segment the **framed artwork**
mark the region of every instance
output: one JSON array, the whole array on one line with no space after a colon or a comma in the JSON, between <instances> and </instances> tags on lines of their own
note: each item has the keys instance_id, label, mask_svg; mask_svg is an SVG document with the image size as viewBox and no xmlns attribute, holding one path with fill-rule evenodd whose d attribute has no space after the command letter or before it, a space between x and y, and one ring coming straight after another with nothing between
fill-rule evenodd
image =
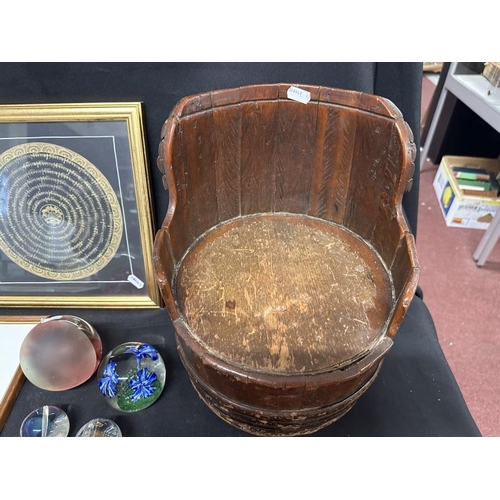
<instances>
[{"instance_id":1,"label":"framed artwork","mask_svg":"<svg viewBox=\"0 0 500 500\"><path fill-rule=\"evenodd\" d=\"M40 322L41 317L33 316L0 316L0 343L1 343L0 356L0 431L2 429L6 421L21 388L25 380L25 377L19 365L19 354L22 343L27 334Z\"/></svg>"},{"instance_id":2,"label":"framed artwork","mask_svg":"<svg viewBox=\"0 0 500 500\"><path fill-rule=\"evenodd\" d=\"M0 307L160 308L160 297L154 276L152 254L154 234L150 182L144 139L142 108L140 103L81 103L71 104L0 105Z\"/></svg>"}]
</instances>

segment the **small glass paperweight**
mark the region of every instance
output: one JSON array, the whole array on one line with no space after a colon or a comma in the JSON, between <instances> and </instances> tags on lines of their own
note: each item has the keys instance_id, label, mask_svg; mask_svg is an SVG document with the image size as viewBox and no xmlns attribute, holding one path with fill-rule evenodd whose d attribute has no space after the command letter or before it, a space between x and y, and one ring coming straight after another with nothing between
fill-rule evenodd
<instances>
[{"instance_id":1,"label":"small glass paperweight","mask_svg":"<svg viewBox=\"0 0 500 500\"><path fill-rule=\"evenodd\" d=\"M120 345L113 349L103 358L97 372L99 390L113 408L126 412L135 412L147 408L156 401L162 392L165 385L166 375L166 367L157 349L147 343L129 342Z\"/></svg>"},{"instance_id":2,"label":"small glass paperweight","mask_svg":"<svg viewBox=\"0 0 500 500\"><path fill-rule=\"evenodd\" d=\"M76 435L76 437L122 437L121 431L118 425L112 420L104 418L95 418L86 423L84 426L82 426Z\"/></svg>"},{"instance_id":3,"label":"small glass paperweight","mask_svg":"<svg viewBox=\"0 0 500 500\"><path fill-rule=\"evenodd\" d=\"M28 415L21 424L20 433L20 437L67 437L69 433L70 425L68 416L63 410L55 406L46 405L35 410Z\"/></svg>"},{"instance_id":4,"label":"small glass paperweight","mask_svg":"<svg viewBox=\"0 0 500 500\"><path fill-rule=\"evenodd\" d=\"M78 317L70 315L59 315L45 318L28 333L20 348L20 366L27 379L39 388L50 391L61 391L73 388L87 381L95 372L102 357L102 345L100 337L94 328L86 321Z\"/></svg>"}]
</instances>

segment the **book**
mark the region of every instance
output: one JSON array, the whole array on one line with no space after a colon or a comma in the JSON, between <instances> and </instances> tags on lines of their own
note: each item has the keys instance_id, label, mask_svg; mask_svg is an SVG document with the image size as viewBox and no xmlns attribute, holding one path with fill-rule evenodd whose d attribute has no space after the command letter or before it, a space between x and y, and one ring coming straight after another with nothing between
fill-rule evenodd
<instances>
[{"instance_id":1,"label":"book","mask_svg":"<svg viewBox=\"0 0 500 500\"><path fill-rule=\"evenodd\" d=\"M480 190L486 191L491 190L491 184L489 180L485 182L483 181L460 178L460 176L457 180L458 185L469 189Z\"/></svg>"},{"instance_id":2,"label":"book","mask_svg":"<svg viewBox=\"0 0 500 500\"><path fill-rule=\"evenodd\" d=\"M466 165L461 166L453 166L451 167L453 174L456 179L460 189L465 190L481 192L487 192L487 196L498 196L500 189L498 182L494 173L483 168Z\"/></svg>"},{"instance_id":3,"label":"book","mask_svg":"<svg viewBox=\"0 0 500 500\"><path fill-rule=\"evenodd\" d=\"M469 166L452 166L452 170L455 176L477 180L480 179L485 180L489 180L492 173L484 168Z\"/></svg>"},{"instance_id":4,"label":"book","mask_svg":"<svg viewBox=\"0 0 500 500\"><path fill-rule=\"evenodd\" d=\"M475 180L489 182L490 178L490 174L484 174L468 172L462 172L460 171L455 173L455 177L459 179Z\"/></svg>"}]
</instances>

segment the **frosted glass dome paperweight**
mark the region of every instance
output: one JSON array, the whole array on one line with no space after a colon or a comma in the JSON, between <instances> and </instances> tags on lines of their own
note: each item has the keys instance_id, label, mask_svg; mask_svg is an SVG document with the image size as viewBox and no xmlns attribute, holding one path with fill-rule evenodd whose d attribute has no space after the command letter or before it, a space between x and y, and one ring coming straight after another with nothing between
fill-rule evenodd
<instances>
[{"instance_id":1,"label":"frosted glass dome paperweight","mask_svg":"<svg viewBox=\"0 0 500 500\"><path fill-rule=\"evenodd\" d=\"M70 425L68 416L63 410L55 406L46 405L31 412L23 421L21 425L20 432L20 437L67 437L69 433Z\"/></svg>"},{"instance_id":2,"label":"frosted glass dome paperweight","mask_svg":"<svg viewBox=\"0 0 500 500\"><path fill-rule=\"evenodd\" d=\"M70 315L59 315L45 318L28 333L20 348L20 366L27 379L39 388L50 391L61 391L71 389L87 381L95 372L102 357L102 343L100 337L94 328L86 321L78 317Z\"/></svg>"},{"instance_id":3,"label":"frosted glass dome paperweight","mask_svg":"<svg viewBox=\"0 0 500 500\"><path fill-rule=\"evenodd\" d=\"M157 349L149 344L137 342L129 342L120 345L110 351L102 360L97 372L98 385L101 393L112 407L123 412L134 412L142 410L152 405L162 393L166 379L166 368L164 362Z\"/></svg>"},{"instance_id":4,"label":"frosted glass dome paperweight","mask_svg":"<svg viewBox=\"0 0 500 500\"><path fill-rule=\"evenodd\" d=\"M84 426L82 426L76 435L76 437L122 437L122 432L118 425L112 420L104 418L95 418L86 423Z\"/></svg>"}]
</instances>

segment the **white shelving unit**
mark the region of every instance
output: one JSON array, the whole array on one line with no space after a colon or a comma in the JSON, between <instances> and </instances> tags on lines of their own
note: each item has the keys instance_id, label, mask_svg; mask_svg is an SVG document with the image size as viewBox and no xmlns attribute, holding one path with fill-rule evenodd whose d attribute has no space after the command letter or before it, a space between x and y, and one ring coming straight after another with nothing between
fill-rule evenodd
<instances>
[{"instance_id":1,"label":"white shelving unit","mask_svg":"<svg viewBox=\"0 0 500 500\"><path fill-rule=\"evenodd\" d=\"M500 134L500 92L494 92L489 96L488 91L492 89L489 82L484 76L477 74L461 74L461 63L455 62L450 65L430 126L428 134L420 155L420 168L422 169L428 158L429 151L436 139L436 131L445 129L449 126L450 115L443 112L446 102L453 96L462 102ZM474 253L473 258L479 267L484 264L500 235L500 212L496 212L495 216Z\"/></svg>"},{"instance_id":2,"label":"white shelving unit","mask_svg":"<svg viewBox=\"0 0 500 500\"><path fill-rule=\"evenodd\" d=\"M490 125L498 132L500 132L500 102L496 93L494 97L488 97L487 93L490 86L489 82L483 75L455 75L451 74L448 88L453 94Z\"/></svg>"}]
</instances>

